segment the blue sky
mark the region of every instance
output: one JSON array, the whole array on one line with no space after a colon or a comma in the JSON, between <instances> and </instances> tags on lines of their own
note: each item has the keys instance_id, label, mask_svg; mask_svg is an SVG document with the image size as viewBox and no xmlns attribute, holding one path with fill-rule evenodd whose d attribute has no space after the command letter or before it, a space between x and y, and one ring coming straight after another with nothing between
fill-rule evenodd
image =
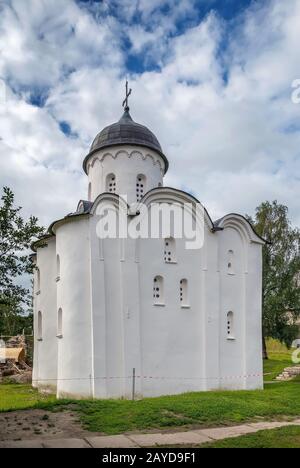
<instances>
[{"instance_id":1,"label":"blue sky","mask_svg":"<svg viewBox=\"0 0 300 468\"><path fill-rule=\"evenodd\" d=\"M96 134L106 125L119 119L124 91L124 80L127 75L133 89L130 104L133 118L154 131L170 161L170 168L164 184L192 191L204 204L215 220L228 212L252 213L261 201L277 199L288 205L293 222L300 225L299 188L300 166L300 105L291 103L292 81L300 77L299 60L300 28L300 0L256 0L113 0L107 1L55 0L3 0L0 4L0 79L6 90L0 109L0 185L10 185L27 214L34 213L45 224L75 209L79 198L86 198L87 182L81 164ZM0 99L4 93L0 85Z\"/></svg>"}]
</instances>

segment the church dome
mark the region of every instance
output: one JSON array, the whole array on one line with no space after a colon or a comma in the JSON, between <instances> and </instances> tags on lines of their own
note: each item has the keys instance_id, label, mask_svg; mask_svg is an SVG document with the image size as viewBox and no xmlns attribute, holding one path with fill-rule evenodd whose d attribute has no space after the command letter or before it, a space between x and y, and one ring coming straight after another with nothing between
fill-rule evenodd
<instances>
[{"instance_id":1,"label":"church dome","mask_svg":"<svg viewBox=\"0 0 300 468\"><path fill-rule=\"evenodd\" d=\"M131 145L135 145L145 147L153 150L160 154L165 163L165 172L167 172L169 164L167 159L162 150L160 143L154 134L146 127L133 121L130 115L128 107L126 109L123 115L119 121L104 128L96 137L93 142L89 153L84 161L84 169L86 173L86 164L88 159L92 154L101 149L113 146L120 146L128 144Z\"/></svg>"}]
</instances>

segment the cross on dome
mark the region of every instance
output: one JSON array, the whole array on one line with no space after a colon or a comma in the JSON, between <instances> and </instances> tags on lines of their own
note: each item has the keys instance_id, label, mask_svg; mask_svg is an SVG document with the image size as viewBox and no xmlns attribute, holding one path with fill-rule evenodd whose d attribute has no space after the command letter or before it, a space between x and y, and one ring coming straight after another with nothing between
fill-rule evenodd
<instances>
[{"instance_id":1,"label":"cross on dome","mask_svg":"<svg viewBox=\"0 0 300 468\"><path fill-rule=\"evenodd\" d=\"M128 80L126 80L125 91L126 89L126 96L124 100L122 105L124 108L124 110L128 112L129 111L128 100L128 99L132 92L132 89L128 89Z\"/></svg>"}]
</instances>

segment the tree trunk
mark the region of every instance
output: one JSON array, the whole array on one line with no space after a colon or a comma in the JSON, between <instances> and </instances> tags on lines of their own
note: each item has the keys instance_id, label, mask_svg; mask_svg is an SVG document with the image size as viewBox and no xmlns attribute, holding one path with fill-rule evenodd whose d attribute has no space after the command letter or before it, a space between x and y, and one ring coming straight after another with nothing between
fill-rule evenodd
<instances>
[{"instance_id":1,"label":"tree trunk","mask_svg":"<svg viewBox=\"0 0 300 468\"><path fill-rule=\"evenodd\" d=\"M266 340L264 334L262 338L263 352L263 359L267 360L268 358L268 352L267 354Z\"/></svg>"}]
</instances>

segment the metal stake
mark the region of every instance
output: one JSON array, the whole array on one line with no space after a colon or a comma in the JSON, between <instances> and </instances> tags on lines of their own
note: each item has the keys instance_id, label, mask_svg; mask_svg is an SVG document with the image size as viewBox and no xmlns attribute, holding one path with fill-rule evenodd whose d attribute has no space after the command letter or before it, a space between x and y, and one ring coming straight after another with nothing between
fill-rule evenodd
<instances>
[{"instance_id":1,"label":"metal stake","mask_svg":"<svg viewBox=\"0 0 300 468\"><path fill-rule=\"evenodd\" d=\"M136 374L136 370L137 369L133 368L132 384L132 401L136 400L135 399L135 384Z\"/></svg>"}]
</instances>

